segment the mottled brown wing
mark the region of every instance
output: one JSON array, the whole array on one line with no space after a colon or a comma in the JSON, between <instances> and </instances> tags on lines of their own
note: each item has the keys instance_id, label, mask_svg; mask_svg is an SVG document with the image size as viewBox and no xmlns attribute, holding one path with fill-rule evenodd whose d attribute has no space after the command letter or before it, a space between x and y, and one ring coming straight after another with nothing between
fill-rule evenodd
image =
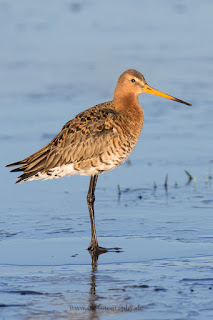
<instances>
[{"instance_id":1,"label":"mottled brown wing","mask_svg":"<svg viewBox=\"0 0 213 320\"><path fill-rule=\"evenodd\" d=\"M100 104L84 111L76 116L76 117L65 124L59 134L48 144L37 152L33 154L25 159L15 163L10 164L7 166L20 166L10 172L24 171L23 173L19 178L18 182L25 180L39 172L48 172L48 170L55 167L78 162L96 157L106 150L113 138L119 134L114 129L114 123L119 116L112 106L112 102L105 102L107 103Z\"/></svg>"},{"instance_id":2,"label":"mottled brown wing","mask_svg":"<svg viewBox=\"0 0 213 320\"><path fill-rule=\"evenodd\" d=\"M117 133L114 129L114 122L118 116L117 112L109 108L103 107L101 110L99 105L85 111L77 116L72 120L65 124L61 131L51 142L49 146L50 151L45 164L46 169L50 169L55 167L78 162L94 158L98 156L106 150Z\"/></svg>"}]
</instances>

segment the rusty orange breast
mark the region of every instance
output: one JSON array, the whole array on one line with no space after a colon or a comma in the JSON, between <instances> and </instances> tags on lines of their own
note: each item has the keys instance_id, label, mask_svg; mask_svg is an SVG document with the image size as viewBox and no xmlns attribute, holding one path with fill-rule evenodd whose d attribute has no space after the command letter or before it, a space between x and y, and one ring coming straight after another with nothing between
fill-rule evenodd
<instances>
[{"instance_id":1,"label":"rusty orange breast","mask_svg":"<svg viewBox=\"0 0 213 320\"><path fill-rule=\"evenodd\" d=\"M114 107L120 114L122 119L122 123L123 129L135 144L137 142L141 132L143 126L144 114L143 110L141 106L138 101L138 97L134 95L130 94L118 97L114 97L113 101L114 103Z\"/></svg>"}]
</instances>

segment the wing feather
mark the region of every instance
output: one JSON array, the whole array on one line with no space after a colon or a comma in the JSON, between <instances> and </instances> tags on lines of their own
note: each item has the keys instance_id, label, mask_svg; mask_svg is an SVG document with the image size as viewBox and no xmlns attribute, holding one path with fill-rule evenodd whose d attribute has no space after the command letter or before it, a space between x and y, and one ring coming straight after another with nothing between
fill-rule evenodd
<instances>
[{"instance_id":1,"label":"wing feather","mask_svg":"<svg viewBox=\"0 0 213 320\"><path fill-rule=\"evenodd\" d=\"M114 129L114 124L116 120L120 115L114 109L111 101L106 103L100 104L84 111L76 116L76 117L65 124L59 134L47 145L35 153L25 159L8 165L9 166L18 166L20 167L11 171L24 171L17 182L29 180L28 179L32 176L38 173L48 172L50 169L68 164L73 164L100 156L109 146L113 139L118 134Z\"/></svg>"}]
</instances>

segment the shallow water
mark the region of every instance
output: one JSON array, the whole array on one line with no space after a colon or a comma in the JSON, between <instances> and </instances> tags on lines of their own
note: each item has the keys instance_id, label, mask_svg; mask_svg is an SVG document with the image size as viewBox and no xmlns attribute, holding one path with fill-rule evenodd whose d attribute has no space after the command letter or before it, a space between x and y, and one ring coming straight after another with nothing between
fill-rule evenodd
<instances>
[{"instance_id":1,"label":"shallow water","mask_svg":"<svg viewBox=\"0 0 213 320\"><path fill-rule=\"evenodd\" d=\"M213 103L212 82L213 69L212 16L213 4L209 1L154 1L150 2L140 1L109 1L105 3L96 1L37 1L33 4L23 0L18 2L0 1L0 35L1 39L0 62L0 91L1 113L0 123L1 163L0 253L0 319L130 319L203 319L212 319L213 315L213 201L212 176L213 169L212 136ZM84 109L100 102L110 100L119 74L130 67L142 71L149 85L193 104L190 108L156 96L142 95L140 101L144 108L145 118L143 131L137 146L127 162L116 170L100 176L97 184L95 208L96 226L100 245L109 248L120 247L120 252L109 252L100 256L96 267L92 263L90 255L86 249L90 241L90 224L86 200L89 178L76 176L52 181L40 181L14 185L16 174L10 174L4 165L23 158L45 145L58 132L65 122ZM190 182L184 170L188 170L194 179ZM167 191L164 185L168 173Z\"/></svg>"}]
</instances>

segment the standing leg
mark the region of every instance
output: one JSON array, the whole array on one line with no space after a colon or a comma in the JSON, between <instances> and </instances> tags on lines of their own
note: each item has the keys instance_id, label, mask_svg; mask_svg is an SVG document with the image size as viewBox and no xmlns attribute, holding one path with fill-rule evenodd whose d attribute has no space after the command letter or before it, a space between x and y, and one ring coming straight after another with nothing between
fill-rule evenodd
<instances>
[{"instance_id":1,"label":"standing leg","mask_svg":"<svg viewBox=\"0 0 213 320\"><path fill-rule=\"evenodd\" d=\"M98 175L93 175L95 176L91 176L89 188L87 196L87 200L90 217L91 225L91 242L88 248L88 249L96 254L100 254L106 252L107 250L103 248L98 246L98 244L95 226L94 211L95 192L96 185L97 181Z\"/></svg>"},{"instance_id":2,"label":"standing leg","mask_svg":"<svg viewBox=\"0 0 213 320\"><path fill-rule=\"evenodd\" d=\"M98 176L96 174L95 176L91 176L89 188L87 198L88 207L90 216L91 226L91 242L90 247L91 245L98 246L97 238L96 233L94 215L94 209L95 193L95 189L97 181ZM90 249L89 247L88 249Z\"/></svg>"}]
</instances>

